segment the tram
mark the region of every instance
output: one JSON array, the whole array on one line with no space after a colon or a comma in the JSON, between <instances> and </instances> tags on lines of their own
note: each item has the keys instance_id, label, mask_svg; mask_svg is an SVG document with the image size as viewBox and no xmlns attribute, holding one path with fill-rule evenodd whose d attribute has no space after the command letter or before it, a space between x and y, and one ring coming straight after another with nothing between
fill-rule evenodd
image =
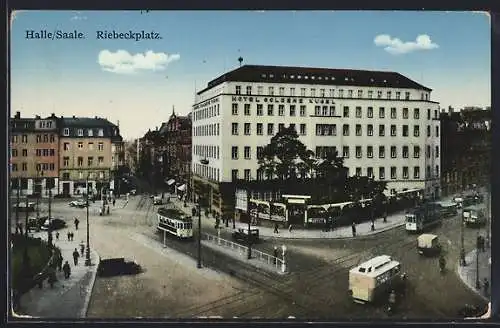
<instances>
[{"instance_id":1,"label":"tram","mask_svg":"<svg viewBox=\"0 0 500 328\"><path fill-rule=\"evenodd\" d=\"M475 205L471 206L470 206L463 209L463 221L465 225L470 226L478 226L486 224L486 217L485 210L482 206Z\"/></svg>"},{"instance_id":2,"label":"tram","mask_svg":"<svg viewBox=\"0 0 500 328\"><path fill-rule=\"evenodd\" d=\"M394 260L388 255L380 255L369 260L353 268L349 272L349 291L354 302L363 304L383 299L392 289L398 288L402 282L401 265L399 262Z\"/></svg>"},{"instance_id":3,"label":"tram","mask_svg":"<svg viewBox=\"0 0 500 328\"><path fill-rule=\"evenodd\" d=\"M439 205L435 203L426 203L415 208L405 215L405 228L407 232L412 233L418 233L432 228L440 225L442 221L441 209Z\"/></svg>"},{"instance_id":4,"label":"tram","mask_svg":"<svg viewBox=\"0 0 500 328\"><path fill-rule=\"evenodd\" d=\"M173 208L165 208L163 207L158 209L157 214L157 232L166 232L180 239L188 239L193 237L193 226L191 217L189 217L184 213L177 209Z\"/></svg>"}]
</instances>

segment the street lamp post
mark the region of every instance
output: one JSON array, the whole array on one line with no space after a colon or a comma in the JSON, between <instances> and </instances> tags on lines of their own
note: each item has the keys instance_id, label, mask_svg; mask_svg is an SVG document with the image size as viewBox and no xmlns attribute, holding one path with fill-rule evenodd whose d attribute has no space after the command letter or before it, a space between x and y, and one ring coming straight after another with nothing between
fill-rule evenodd
<instances>
[{"instance_id":1,"label":"street lamp post","mask_svg":"<svg viewBox=\"0 0 500 328\"><path fill-rule=\"evenodd\" d=\"M48 209L48 215L49 221L48 230L48 244L49 248L52 248L52 244L53 238L52 234L51 215L51 207L52 189L52 184L49 184L49 188ZM43 177L43 170L41 173ZM47 184L47 183L48 179L46 182L46 186Z\"/></svg>"},{"instance_id":2,"label":"street lamp post","mask_svg":"<svg viewBox=\"0 0 500 328\"><path fill-rule=\"evenodd\" d=\"M466 266L465 254L464 241L464 225L463 212L463 208L462 208L460 220L460 226L461 224L460 231L461 244L460 253L460 258L461 266Z\"/></svg>"},{"instance_id":3,"label":"street lamp post","mask_svg":"<svg viewBox=\"0 0 500 328\"><path fill-rule=\"evenodd\" d=\"M91 266L90 250L89 229L89 183L88 185L89 174L87 175L86 184L86 229L87 227L86 236L86 253L85 266Z\"/></svg>"},{"instance_id":4,"label":"street lamp post","mask_svg":"<svg viewBox=\"0 0 500 328\"><path fill-rule=\"evenodd\" d=\"M282 266L282 273L285 273L287 269L286 266L286 253L287 249L285 245L282 245L282 259L283 257Z\"/></svg>"},{"instance_id":5,"label":"street lamp post","mask_svg":"<svg viewBox=\"0 0 500 328\"><path fill-rule=\"evenodd\" d=\"M17 187L17 191L16 208L15 212L16 224L16 234L19 228L19 214L20 196L20 192L21 178L17 178L17 183L18 183Z\"/></svg>"},{"instance_id":6,"label":"street lamp post","mask_svg":"<svg viewBox=\"0 0 500 328\"><path fill-rule=\"evenodd\" d=\"M476 289L480 289L479 269L479 252L480 254L479 244L477 244L476 247L476 274L475 285ZM479 237L479 232L477 237L478 239Z\"/></svg>"},{"instance_id":7,"label":"street lamp post","mask_svg":"<svg viewBox=\"0 0 500 328\"><path fill-rule=\"evenodd\" d=\"M248 211L247 213L248 227L247 236L247 240L248 246L247 250L248 250L247 254L247 258L250 259L251 259L251 245L252 247L251 233L250 228L251 230L251 219L250 214Z\"/></svg>"},{"instance_id":8,"label":"street lamp post","mask_svg":"<svg viewBox=\"0 0 500 328\"><path fill-rule=\"evenodd\" d=\"M40 214L40 210L39 210L41 191L41 187L39 188L37 188L36 209L36 215L37 223L38 225ZM37 186L40 186L41 183L40 178L40 171L37 171L36 176L36 180Z\"/></svg>"},{"instance_id":9,"label":"street lamp post","mask_svg":"<svg viewBox=\"0 0 500 328\"><path fill-rule=\"evenodd\" d=\"M201 261L201 198L202 197L198 196L198 233L197 252L197 267L198 269L202 268Z\"/></svg>"},{"instance_id":10,"label":"street lamp post","mask_svg":"<svg viewBox=\"0 0 500 328\"><path fill-rule=\"evenodd\" d=\"M487 215L486 226L487 230L486 235L486 241L485 243L488 248L490 247L490 239L491 219L491 201L490 194L491 192L489 182L487 182L486 187L486 195L485 200L486 198Z\"/></svg>"}]
</instances>

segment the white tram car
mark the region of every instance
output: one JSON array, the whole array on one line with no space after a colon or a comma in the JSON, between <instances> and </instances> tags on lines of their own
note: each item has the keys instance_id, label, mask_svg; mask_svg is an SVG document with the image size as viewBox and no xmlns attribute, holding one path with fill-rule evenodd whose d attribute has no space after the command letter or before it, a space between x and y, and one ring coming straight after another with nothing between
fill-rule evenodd
<instances>
[{"instance_id":1,"label":"white tram car","mask_svg":"<svg viewBox=\"0 0 500 328\"><path fill-rule=\"evenodd\" d=\"M442 217L441 208L439 204L433 203L429 203L420 206L412 210L405 215L405 228L408 233L417 233L425 231L433 228L434 227L439 226L442 222Z\"/></svg>"},{"instance_id":2,"label":"white tram car","mask_svg":"<svg viewBox=\"0 0 500 328\"><path fill-rule=\"evenodd\" d=\"M193 226L191 217L189 217L184 213L177 209L173 208L159 208L157 212L157 220L158 218L157 228L158 232L166 232L180 239L189 239L193 237Z\"/></svg>"},{"instance_id":3,"label":"white tram car","mask_svg":"<svg viewBox=\"0 0 500 328\"><path fill-rule=\"evenodd\" d=\"M397 288L398 284L401 283L401 266L399 262L394 260L389 255L380 255L369 260L353 268L349 272L349 290L354 302L363 304L382 299L383 296L387 296L391 289Z\"/></svg>"}]
</instances>

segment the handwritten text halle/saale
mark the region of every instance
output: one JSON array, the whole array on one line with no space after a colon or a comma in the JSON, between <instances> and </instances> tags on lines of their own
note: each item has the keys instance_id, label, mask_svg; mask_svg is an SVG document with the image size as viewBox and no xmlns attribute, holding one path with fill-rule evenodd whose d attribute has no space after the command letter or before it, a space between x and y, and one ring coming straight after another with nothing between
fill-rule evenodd
<instances>
[{"instance_id":1,"label":"handwritten text halle/saale","mask_svg":"<svg viewBox=\"0 0 500 328\"><path fill-rule=\"evenodd\" d=\"M42 29L43 30L26 30L26 39L52 40L69 39L85 39L85 34L76 30L71 31L55 30L51 31Z\"/></svg>"}]
</instances>

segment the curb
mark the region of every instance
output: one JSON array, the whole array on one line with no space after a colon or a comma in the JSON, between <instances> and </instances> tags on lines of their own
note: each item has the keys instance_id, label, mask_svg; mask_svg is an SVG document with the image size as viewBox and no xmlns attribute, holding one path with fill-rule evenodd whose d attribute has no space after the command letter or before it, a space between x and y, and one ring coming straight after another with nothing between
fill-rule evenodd
<instances>
[{"instance_id":1,"label":"curb","mask_svg":"<svg viewBox=\"0 0 500 328\"><path fill-rule=\"evenodd\" d=\"M89 290L86 296L84 301L84 305L81 311L80 312L79 318L86 318L87 313L94 286L98 269L101 259L101 258L98 253L94 250L92 250L94 257L97 261L94 265L95 266L95 270L93 270L92 275L91 281L89 285Z\"/></svg>"},{"instance_id":2,"label":"curb","mask_svg":"<svg viewBox=\"0 0 500 328\"><path fill-rule=\"evenodd\" d=\"M271 236L261 236L262 239L271 239L294 240L315 240L319 239L326 240L336 240L359 239L363 239L367 237L373 236L381 233L384 232L398 228L405 225L405 222L403 222L385 229L380 230L376 230L372 233L371 230L369 234L362 235L358 235L355 237L349 236L351 237L328 237L324 236L314 237L297 237L289 236L291 237Z\"/></svg>"},{"instance_id":3,"label":"curb","mask_svg":"<svg viewBox=\"0 0 500 328\"><path fill-rule=\"evenodd\" d=\"M462 283L470 290L487 302L491 302L491 299L488 298L481 294L481 292L472 285L468 283L466 279L465 280L463 276L461 273L461 265L460 261L461 260L457 261L457 267L456 272ZM474 254L475 254L475 251L473 251L466 255L466 261L467 259L467 255Z\"/></svg>"}]
</instances>

